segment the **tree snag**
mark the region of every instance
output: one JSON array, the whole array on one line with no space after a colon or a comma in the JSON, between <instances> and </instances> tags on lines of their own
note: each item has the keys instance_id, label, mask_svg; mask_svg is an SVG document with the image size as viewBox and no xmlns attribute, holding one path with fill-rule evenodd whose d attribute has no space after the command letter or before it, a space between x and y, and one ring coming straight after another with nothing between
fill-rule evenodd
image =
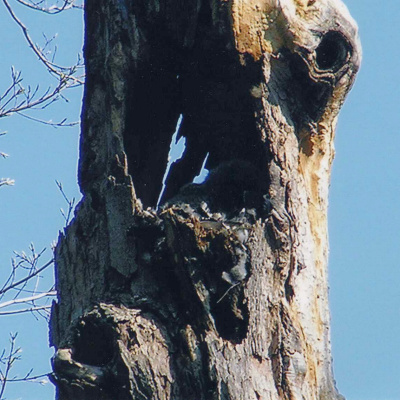
<instances>
[{"instance_id":1,"label":"tree snag","mask_svg":"<svg viewBox=\"0 0 400 400\"><path fill-rule=\"evenodd\" d=\"M361 54L356 25L340 0L135 0L86 0L85 11L86 32L85 51L87 74L82 119L79 171L80 186L84 197L70 226L60 236L56 252L56 277L58 300L51 313L51 344L57 349L53 362L57 399L262 400L341 400L334 384L331 361L327 277L327 207L330 167L334 155L333 140L337 115L359 67ZM156 208L167 164L171 138L181 117L178 136L186 139L184 156L171 166L160 206ZM192 184L206 157L209 177L203 184Z\"/></svg>"}]
</instances>

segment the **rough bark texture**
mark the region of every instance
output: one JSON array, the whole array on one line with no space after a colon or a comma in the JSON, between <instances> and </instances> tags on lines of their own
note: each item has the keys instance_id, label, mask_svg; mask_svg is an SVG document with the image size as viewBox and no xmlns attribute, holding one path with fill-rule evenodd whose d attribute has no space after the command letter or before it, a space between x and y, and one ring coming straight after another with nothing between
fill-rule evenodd
<instances>
[{"instance_id":1,"label":"rough bark texture","mask_svg":"<svg viewBox=\"0 0 400 400\"><path fill-rule=\"evenodd\" d=\"M342 398L336 391L332 374L327 291L327 241L326 218L330 168L334 153L333 140L337 115L359 67L360 51L356 26L340 0L87 0L85 52L87 73L83 112L79 175L83 199L70 226L60 237L56 252L56 273L58 301L53 307L51 322L51 341L57 350L53 360L57 399L274 400L333 400ZM186 138L186 149L182 159L172 165L163 197L163 207L155 211L168 158L169 146L180 114L183 119L178 135ZM200 185L191 184L208 153L209 180Z\"/></svg>"}]
</instances>

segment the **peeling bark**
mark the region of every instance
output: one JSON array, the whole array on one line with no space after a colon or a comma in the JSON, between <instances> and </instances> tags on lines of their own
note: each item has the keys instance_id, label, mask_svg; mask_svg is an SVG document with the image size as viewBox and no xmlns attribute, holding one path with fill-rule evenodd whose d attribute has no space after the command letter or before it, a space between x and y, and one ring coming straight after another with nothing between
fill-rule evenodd
<instances>
[{"instance_id":1,"label":"peeling bark","mask_svg":"<svg viewBox=\"0 0 400 400\"><path fill-rule=\"evenodd\" d=\"M57 349L53 362L57 399L286 400L341 400L332 377L327 290L327 208L330 167L334 154L333 141L337 115L358 71L361 53L356 26L340 0L215 0L165 1L87 0L85 13L86 25L85 52L87 75L83 110L79 178L84 197L70 226L61 234L56 251L56 277L58 300L53 306L51 322L51 342ZM172 165L160 209L155 209L168 159L169 146L179 115L183 120L178 135L187 139L184 157ZM208 153L209 178L202 184L191 184Z\"/></svg>"}]
</instances>

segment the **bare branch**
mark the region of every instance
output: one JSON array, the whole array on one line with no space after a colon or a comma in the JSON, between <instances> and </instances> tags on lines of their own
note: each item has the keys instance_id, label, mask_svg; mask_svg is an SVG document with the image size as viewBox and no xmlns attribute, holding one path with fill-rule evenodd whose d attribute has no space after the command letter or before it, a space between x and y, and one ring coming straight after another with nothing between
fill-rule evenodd
<instances>
[{"instance_id":1,"label":"bare branch","mask_svg":"<svg viewBox=\"0 0 400 400\"><path fill-rule=\"evenodd\" d=\"M9 13L12 18L17 24L21 29L26 40L33 51L48 70L55 75L59 77L60 80L72 80L79 84L83 84L83 81L73 76L74 70L76 66L68 67L61 66L53 63L47 59L40 48L34 43L29 34L27 27L23 23L16 15L7 0L2 0Z\"/></svg>"},{"instance_id":2,"label":"bare branch","mask_svg":"<svg viewBox=\"0 0 400 400\"><path fill-rule=\"evenodd\" d=\"M0 97L0 103L13 91L14 91L16 86L21 82L21 74L19 71L15 71L14 67L11 67L12 83ZM9 103L7 103L2 106L4 107ZM8 102L10 101L9 99Z\"/></svg>"},{"instance_id":3,"label":"bare branch","mask_svg":"<svg viewBox=\"0 0 400 400\"><path fill-rule=\"evenodd\" d=\"M56 183L62 195L68 206L68 209L66 213L62 208L60 210L63 217L65 221L65 225L66 227L69 223L71 219L72 213L74 209L75 203L75 198L69 199L66 195L63 189L62 184L62 183L56 180Z\"/></svg>"},{"instance_id":4,"label":"bare branch","mask_svg":"<svg viewBox=\"0 0 400 400\"><path fill-rule=\"evenodd\" d=\"M13 82L0 98L0 118L17 113L25 117L31 118L25 114L22 114L23 111L37 109L44 109L54 102L60 99L62 91L68 88L76 87L76 82L70 80L70 76L65 75L61 76L57 86L52 91L49 87L42 95L37 96L38 90L37 86L32 92L30 85L25 88L21 85L22 80L20 72L16 71L12 68L12 78ZM9 105L15 103L11 106Z\"/></svg>"},{"instance_id":5,"label":"bare branch","mask_svg":"<svg viewBox=\"0 0 400 400\"><path fill-rule=\"evenodd\" d=\"M45 251L45 249L37 253L33 244L31 244L28 253L22 252L19 253L15 252L15 256L12 260L10 273L0 290L0 309L7 309L4 311L0 312L0 316L25 313L30 313L37 319L41 317L47 320L49 318L51 306L48 301L57 294L53 286L45 291L40 288L43 276L40 274L47 269L54 263L53 258L43 265L39 267L40 260ZM27 305L22 308L17 306L22 304Z\"/></svg>"},{"instance_id":6,"label":"bare branch","mask_svg":"<svg viewBox=\"0 0 400 400\"><path fill-rule=\"evenodd\" d=\"M10 186L14 185L15 181L13 179L7 178L0 178L0 187L3 186ZM8 158L9 156L7 153L1 152L0 153L0 158ZM7 132L0 132L0 136L4 136Z\"/></svg>"},{"instance_id":7,"label":"bare branch","mask_svg":"<svg viewBox=\"0 0 400 400\"><path fill-rule=\"evenodd\" d=\"M0 178L0 187L3 186L11 186L15 184L15 180L8 178Z\"/></svg>"},{"instance_id":8,"label":"bare branch","mask_svg":"<svg viewBox=\"0 0 400 400\"><path fill-rule=\"evenodd\" d=\"M19 3L32 9L49 14L57 14L63 11L70 9L78 9L82 10L84 8L83 4L76 4L79 2L75 0L65 0L63 1L63 5L60 7L56 5L55 5L48 7L41 6L42 3L43 5L43 1L35 2L32 1L16 0Z\"/></svg>"},{"instance_id":9,"label":"bare branch","mask_svg":"<svg viewBox=\"0 0 400 400\"><path fill-rule=\"evenodd\" d=\"M27 28L21 20L17 17L8 0L2 0L2 1L11 17L21 30L26 41L36 56L53 78L57 79L57 83L54 88L49 88L40 94L39 87L24 86L21 73L12 67L11 74L12 82L0 97L0 118L14 114L20 115L31 120L56 127L74 126L78 122L66 123L65 119L59 122L47 121L26 114L26 110L43 110L56 101L61 99L68 101L62 94L64 90L76 87L82 85L84 81L84 72L78 76L78 71L85 69L81 58L78 54L78 60L73 66L61 66L55 62L55 55L58 48L52 44L56 36L49 38L44 34L45 42L43 46L39 47L32 39ZM43 11L48 10L50 14L63 11L68 8L80 8L75 1L69 0L63 0L62 7L54 6L45 8L42 1L33 2L35 1L15 0L20 3L33 9ZM54 51L50 51L50 46L54 46Z\"/></svg>"},{"instance_id":10,"label":"bare branch","mask_svg":"<svg viewBox=\"0 0 400 400\"><path fill-rule=\"evenodd\" d=\"M0 308L3 308L12 305L23 303L33 302L44 297L54 296L57 294L56 291L52 291L43 293L37 295L24 298L21 298L15 299L1 303L0 304Z\"/></svg>"},{"instance_id":11,"label":"bare branch","mask_svg":"<svg viewBox=\"0 0 400 400\"><path fill-rule=\"evenodd\" d=\"M17 112L17 114L25 118L45 125L49 125L55 127L53 128L62 127L72 127L80 124L80 122L78 121L71 122L67 122L67 119L65 118L58 122L54 122L51 120L47 120L47 121L42 119L36 118L20 112Z\"/></svg>"},{"instance_id":12,"label":"bare branch","mask_svg":"<svg viewBox=\"0 0 400 400\"><path fill-rule=\"evenodd\" d=\"M16 342L17 334L10 334L10 346L7 354L4 349L0 355L0 399L4 399L4 394L8 383L22 382L26 382L37 383L43 385L49 383L48 378L50 374L49 373L32 376L33 370L34 369L30 369L22 378L14 377L10 377L10 373L15 363L21 359L20 352L21 354L21 349L18 347L16 347Z\"/></svg>"},{"instance_id":13,"label":"bare branch","mask_svg":"<svg viewBox=\"0 0 400 400\"><path fill-rule=\"evenodd\" d=\"M8 286L3 287L0 291L0 295L4 294L8 291L17 287L29 281L36 276L53 264L54 260L55 259L52 259L49 261L40 268L29 274L23 278L18 281L8 285Z\"/></svg>"},{"instance_id":14,"label":"bare branch","mask_svg":"<svg viewBox=\"0 0 400 400\"><path fill-rule=\"evenodd\" d=\"M50 311L51 309L51 305L46 305L42 306L39 306L22 309L14 310L12 311L0 312L0 316L12 315L24 313L32 313L45 310Z\"/></svg>"},{"instance_id":15,"label":"bare branch","mask_svg":"<svg viewBox=\"0 0 400 400\"><path fill-rule=\"evenodd\" d=\"M30 374L28 374L24 377L22 378L18 378L8 379L7 383L22 382L27 382L38 383L42 385L49 383L49 380L47 379L51 373L46 373L48 374L44 374L33 376L31 378ZM29 371L32 372L32 371L33 370Z\"/></svg>"},{"instance_id":16,"label":"bare branch","mask_svg":"<svg viewBox=\"0 0 400 400\"><path fill-rule=\"evenodd\" d=\"M1 384L0 391L0 399L2 398L7 384L9 375L15 361L20 360L20 356L17 355L20 353L20 349L15 347L16 340L17 334L10 334L10 348L7 356L4 356L5 350L0 358L0 364L6 365L4 371L0 368L0 380Z\"/></svg>"}]
</instances>

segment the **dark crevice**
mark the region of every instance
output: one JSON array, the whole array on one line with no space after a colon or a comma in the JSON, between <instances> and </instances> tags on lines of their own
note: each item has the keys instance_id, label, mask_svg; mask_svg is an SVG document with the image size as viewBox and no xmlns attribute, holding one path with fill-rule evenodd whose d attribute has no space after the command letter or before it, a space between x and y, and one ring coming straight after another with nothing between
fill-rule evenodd
<instances>
[{"instance_id":1,"label":"dark crevice","mask_svg":"<svg viewBox=\"0 0 400 400\"><path fill-rule=\"evenodd\" d=\"M265 169L266 163L262 142L256 127L254 115L254 99L251 95L251 88L262 80L262 69L258 63L250 62L245 68L240 62L236 50L232 50L231 43L221 37L217 27L213 26L212 13L209 2L203 2L198 17L198 27L193 47L182 49L173 48L156 33L149 33L149 43L155 44L151 51L152 56L130 79L131 92L129 101L124 141L125 150L128 157L128 169L132 177L137 195L145 206L156 206L168 160L169 145L180 114L184 117L177 138L186 137L186 149L182 158L172 164L166 181L166 185L161 203L173 198L183 186L191 183L200 170L205 157L209 153L206 168L212 170L233 160L239 159L253 164L255 169ZM224 207L224 201L233 202L226 194L224 199L217 200ZM236 199L242 198L234 193ZM227 189L228 184L222 186Z\"/></svg>"},{"instance_id":2,"label":"dark crevice","mask_svg":"<svg viewBox=\"0 0 400 400\"><path fill-rule=\"evenodd\" d=\"M210 354L209 349L206 342L202 341L199 345L200 354L202 354L202 374L204 377L204 388L203 392L205 395L205 399L209 400L217 398L216 394L218 393L218 385L214 367L210 368L212 364L212 357Z\"/></svg>"},{"instance_id":3,"label":"dark crevice","mask_svg":"<svg viewBox=\"0 0 400 400\"><path fill-rule=\"evenodd\" d=\"M243 284L238 284L236 285L223 285L225 288L217 293L222 294L222 295L219 299L215 298L211 310L216 326L217 331L221 337L236 344L240 344L247 335L249 318L248 308L244 302Z\"/></svg>"},{"instance_id":4,"label":"dark crevice","mask_svg":"<svg viewBox=\"0 0 400 400\"><path fill-rule=\"evenodd\" d=\"M231 398L231 396L229 392L229 388L227 384L223 381L221 381L220 384L220 388L221 392L220 397L221 400L230 400Z\"/></svg>"},{"instance_id":5,"label":"dark crevice","mask_svg":"<svg viewBox=\"0 0 400 400\"><path fill-rule=\"evenodd\" d=\"M97 190L91 190L89 194L88 198L90 198L90 203L91 207L96 213L100 214L105 208L105 202L104 198L100 196Z\"/></svg>"},{"instance_id":6,"label":"dark crevice","mask_svg":"<svg viewBox=\"0 0 400 400\"><path fill-rule=\"evenodd\" d=\"M134 272L127 276L117 271L116 269L110 268L106 274L106 278L104 284L105 293L110 293L110 299L114 298L113 297L113 293L125 293L129 292L131 285L132 281L136 278L136 274Z\"/></svg>"},{"instance_id":7,"label":"dark crevice","mask_svg":"<svg viewBox=\"0 0 400 400\"><path fill-rule=\"evenodd\" d=\"M205 223L204 228L203 240L209 244L207 249L199 248L196 232L190 225L173 220L165 223L167 238L162 247L156 245L159 235L158 228L147 228L138 221L130 232L131 237L136 237L136 246L139 254L146 253L151 254L152 260L148 269L160 289L154 294L158 297L151 300L159 304L173 304L181 317L180 323L184 326L188 324L200 335L209 328L210 315L215 322L217 330L221 337L238 344L247 336L248 322L248 312L244 297L244 284L249 276L248 255L242 243L238 238L239 233L233 234L231 230L221 227L216 230ZM179 260L181 252L185 253L185 248L191 248L191 258ZM207 289L206 299L199 295L203 287ZM138 232L143 233L143 237L137 237Z\"/></svg>"},{"instance_id":8,"label":"dark crevice","mask_svg":"<svg viewBox=\"0 0 400 400\"><path fill-rule=\"evenodd\" d=\"M210 213L222 213L225 220L231 220L236 223L252 222L251 219L264 218L267 214L269 209L265 194L268 189L268 181L257 167L248 161L240 160L233 160L222 164L217 168L210 171L205 181L199 184L193 183L185 185L178 194L168 201L164 206L189 204L195 212L204 216L205 204ZM244 209L248 211L251 215L243 214Z\"/></svg>"},{"instance_id":9,"label":"dark crevice","mask_svg":"<svg viewBox=\"0 0 400 400\"><path fill-rule=\"evenodd\" d=\"M238 240L227 231L221 231L219 233L210 231L210 235L214 238L210 242L208 253L205 254L206 258L201 260L201 265L207 265L208 269L202 271L202 281L208 290L210 297L210 312L213 318L218 333L222 338L230 341L236 344L241 343L247 334L248 326L248 309L244 297L244 287L249 275L249 266L247 262L247 254Z\"/></svg>"},{"instance_id":10,"label":"dark crevice","mask_svg":"<svg viewBox=\"0 0 400 400\"><path fill-rule=\"evenodd\" d=\"M286 53L289 60L289 66L292 79L287 82L288 91L290 87L290 92L298 98L294 102L297 107L293 110L291 118L296 124L300 128L306 123L310 121L317 121L323 113L333 90L332 85L324 81L317 81L317 82L310 78L309 66L304 61L300 55L291 53Z\"/></svg>"},{"instance_id":11,"label":"dark crevice","mask_svg":"<svg viewBox=\"0 0 400 400\"><path fill-rule=\"evenodd\" d=\"M324 35L319 45L315 50L316 58L316 63L318 67L322 70L328 70L334 73L338 71L347 61L349 57L350 52L350 48L348 42L342 34L338 32L334 31L330 31Z\"/></svg>"},{"instance_id":12,"label":"dark crevice","mask_svg":"<svg viewBox=\"0 0 400 400\"><path fill-rule=\"evenodd\" d=\"M159 254L162 250L161 246L164 239L163 227L161 223L158 219L152 220L136 217L132 226L128 229L127 236L128 241L131 242L136 250L136 262L138 265L151 264L159 260L160 254Z\"/></svg>"},{"instance_id":13,"label":"dark crevice","mask_svg":"<svg viewBox=\"0 0 400 400\"><path fill-rule=\"evenodd\" d=\"M141 48L142 56L131 68L127 67L127 86L130 90L127 94L127 105L124 140L124 146L128 161L128 172L132 176L136 192L145 206L156 206L168 160L169 146L179 117L181 108L179 80L177 79L184 56L184 50L177 45L171 38L167 28L161 18L157 17L156 25L158 29L150 29L146 33L147 43Z\"/></svg>"},{"instance_id":14,"label":"dark crevice","mask_svg":"<svg viewBox=\"0 0 400 400\"><path fill-rule=\"evenodd\" d=\"M115 350L113 346L114 340L114 333L111 327L107 324L93 318L81 320L83 321L78 325L74 342L75 343L75 347L73 356L75 361L94 366L104 366L111 362L115 354Z\"/></svg>"},{"instance_id":15,"label":"dark crevice","mask_svg":"<svg viewBox=\"0 0 400 400\"><path fill-rule=\"evenodd\" d=\"M179 117L178 84L175 71L168 71L167 69L154 67L136 74L136 78L132 84L132 92L128 117L126 124L125 149L128 159L128 170L132 176L137 194L145 206L155 206L162 187L162 182L168 159L169 146Z\"/></svg>"},{"instance_id":16,"label":"dark crevice","mask_svg":"<svg viewBox=\"0 0 400 400\"><path fill-rule=\"evenodd\" d=\"M157 294L158 298L152 300L157 303L164 304L174 304L180 316L180 323L184 326L187 324L196 327L197 330L202 332L207 329L207 324L208 318L203 304L198 296L194 285L198 282L204 282L201 269L196 265L181 265L178 269L175 263L168 261L173 255L164 252L164 257L157 263L153 264L151 272L153 276L160 288ZM196 264L198 254L192 254L191 260L191 264ZM182 226L183 229L188 229L187 236L192 234L186 226ZM186 233L182 232L183 236Z\"/></svg>"},{"instance_id":17,"label":"dark crevice","mask_svg":"<svg viewBox=\"0 0 400 400\"><path fill-rule=\"evenodd\" d=\"M291 272L289 275L289 276L285 282L285 296L287 301L290 302L291 302L294 296L294 291L293 287L290 283L291 278L292 274Z\"/></svg>"},{"instance_id":18,"label":"dark crevice","mask_svg":"<svg viewBox=\"0 0 400 400\"><path fill-rule=\"evenodd\" d=\"M262 168L265 164L265 158L262 143L257 132L253 112L253 100L250 95L251 84L241 72L236 60L231 59L229 53L224 50L211 54L203 54L199 49L199 54L193 54L194 61L189 71L181 75L182 85L182 103L184 120L179 133L186 138L186 151L182 159L172 165L163 201L170 199L178 193L179 189L192 181L200 169L206 155L209 154L206 166L207 170L213 170L223 164L236 159L252 162L256 168Z\"/></svg>"}]
</instances>

